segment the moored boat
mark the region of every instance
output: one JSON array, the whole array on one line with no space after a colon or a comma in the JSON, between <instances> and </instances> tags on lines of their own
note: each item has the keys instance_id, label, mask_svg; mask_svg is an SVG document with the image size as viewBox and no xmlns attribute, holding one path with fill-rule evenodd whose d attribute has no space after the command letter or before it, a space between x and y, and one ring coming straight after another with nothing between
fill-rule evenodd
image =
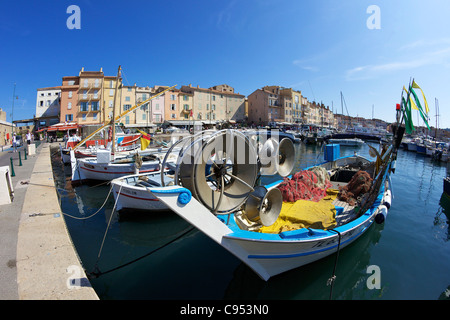
<instances>
[{"instance_id":1,"label":"moored boat","mask_svg":"<svg viewBox=\"0 0 450 320\"><path fill-rule=\"evenodd\" d=\"M328 142L332 144L339 144L345 146L360 146L364 144L364 142L362 139L356 138L338 139L336 139L333 138L328 140Z\"/></svg>"},{"instance_id":2,"label":"moored boat","mask_svg":"<svg viewBox=\"0 0 450 320\"><path fill-rule=\"evenodd\" d=\"M302 200L302 205L315 205L321 201L325 201L328 212L335 221L323 228L318 227L323 221L323 217L318 217L309 225L283 229L273 232L262 232L263 229L279 223L280 213L285 211L281 189L284 179L267 186L257 186L256 182L260 168L258 152L247 136L229 130L218 132L210 137L197 139L190 145L197 147L195 152L186 152L180 156L175 169L175 181L179 181L181 185L146 186L147 191L165 203L168 207L240 259L256 272L264 280L281 273L317 260L336 252L354 241L367 231L375 220L384 221L390 202L390 193L388 179L393 170L393 162L395 158L393 147L385 148L377 154L377 163L360 156L340 157L335 153L326 152L326 161L318 166L319 171L324 172L325 183L330 184L336 188L348 186L356 174L363 169L373 182L366 194L351 205L341 200L322 199L318 201ZM241 146L238 154L245 153L246 157L242 158L233 151L237 145ZM281 159L287 155L281 153L274 155L274 159ZM309 210L293 210L295 215ZM220 157L211 158L211 154L219 154ZM287 176L291 180L295 175Z\"/></svg>"}]
</instances>

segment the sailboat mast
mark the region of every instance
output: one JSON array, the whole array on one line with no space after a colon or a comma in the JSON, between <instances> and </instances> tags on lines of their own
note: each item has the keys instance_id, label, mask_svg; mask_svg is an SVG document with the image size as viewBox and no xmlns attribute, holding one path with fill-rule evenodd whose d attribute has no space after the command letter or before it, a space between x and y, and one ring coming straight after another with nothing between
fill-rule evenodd
<instances>
[{"instance_id":1,"label":"sailboat mast","mask_svg":"<svg viewBox=\"0 0 450 320\"><path fill-rule=\"evenodd\" d=\"M111 153L115 153L115 144L116 140L115 129L115 118L116 118L115 114L117 99L117 95L119 87L119 82L121 74L121 66L119 66L118 69L118 71L116 79L116 84L114 96L114 100L113 105L114 105L113 110L113 116L111 120L112 132L112 137L111 141L112 143L111 149Z\"/></svg>"}]
</instances>

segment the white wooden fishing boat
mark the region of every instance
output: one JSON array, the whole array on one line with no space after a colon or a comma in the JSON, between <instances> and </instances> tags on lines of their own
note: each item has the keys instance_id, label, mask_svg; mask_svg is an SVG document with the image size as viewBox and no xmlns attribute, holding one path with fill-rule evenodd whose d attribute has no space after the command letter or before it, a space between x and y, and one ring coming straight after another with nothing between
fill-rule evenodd
<instances>
[{"instance_id":1,"label":"white wooden fishing boat","mask_svg":"<svg viewBox=\"0 0 450 320\"><path fill-rule=\"evenodd\" d=\"M111 186L115 201L117 211L127 210L130 211L143 211L143 213L149 212L171 210L164 202L159 200L155 195L148 191L148 187L161 187L161 170L158 171L147 173L134 174L115 179L111 181ZM164 176L165 186L173 185L173 177L167 169L163 174Z\"/></svg>"},{"instance_id":2,"label":"white wooden fishing boat","mask_svg":"<svg viewBox=\"0 0 450 320\"><path fill-rule=\"evenodd\" d=\"M354 174L360 169L367 170L373 179L373 184L369 192L354 207L334 199L333 204L336 223L331 227L321 229L313 226L272 233L261 232L264 228L278 223L280 213L283 209L282 196L280 189L283 180L264 186L257 186L256 181L263 167L257 149L250 138L241 133L231 130L223 130L209 136L193 139L192 143L179 154L174 171L174 185L169 185L161 178L160 185L140 186L139 192L145 190L150 194L147 198L162 201L169 208L240 259L258 274L264 280L281 273L304 265L332 254L348 245L360 237L377 219L380 223L385 220L390 203L389 176L395 169L395 153L392 146L384 150L381 156L375 151L380 166L376 166L375 162L356 155L342 158L331 152L326 153L327 161L319 165L331 179L334 187L346 185ZM291 172L293 166L292 155L287 152L286 141L282 141L274 145L281 146L273 154L272 158L280 172ZM137 177L129 177L127 184L137 186ZM136 189L136 195L145 199ZM123 181L121 187L125 188Z\"/></svg>"},{"instance_id":3,"label":"white wooden fishing boat","mask_svg":"<svg viewBox=\"0 0 450 320\"><path fill-rule=\"evenodd\" d=\"M97 158L75 158L73 149L71 152L72 179L72 183L81 182L84 180L95 180L108 181L125 176L138 173L158 172L161 168L161 161L165 154L165 152L157 152L140 155L139 153L114 159L111 158L111 152L108 150L97 150Z\"/></svg>"},{"instance_id":4,"label":"white wooden fishing boat","mask_svg":"<svg viewBox=\"0 0 450 320\"><path fill-rule=\"evenodd\" d=\"M329 139L328 142L332 144L337 144L345 146L360 146L364 144L364 142L362 139L356 138L346 138L344 139Z\"/></svg>"}]
</instances>

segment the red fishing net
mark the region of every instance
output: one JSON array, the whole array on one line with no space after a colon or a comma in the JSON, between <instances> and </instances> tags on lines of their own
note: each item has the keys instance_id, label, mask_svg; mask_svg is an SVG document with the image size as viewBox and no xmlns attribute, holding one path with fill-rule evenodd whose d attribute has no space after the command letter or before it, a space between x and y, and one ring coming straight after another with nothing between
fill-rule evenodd
<instances>
[{"instance_id":1,"label":"red fishing net","mask_svg":"<svg viewBox=\"0 0 450 320\"><path fill-rule=\"evenodd\" d=\"M283 196L283 202L294 202L298 200L309 200L317 202L327 195L326 190L331 186L326 171L316 171L318 174L312 171L304 170L294 174L291 179L287 178L278 186Z\"/></svg>"}]
</instances>

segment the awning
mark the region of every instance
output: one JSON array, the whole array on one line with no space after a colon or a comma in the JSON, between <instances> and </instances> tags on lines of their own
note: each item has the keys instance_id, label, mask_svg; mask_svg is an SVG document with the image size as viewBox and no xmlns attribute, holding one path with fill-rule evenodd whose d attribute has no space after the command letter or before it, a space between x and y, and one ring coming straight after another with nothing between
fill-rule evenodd
<instances>
[{"instance_id":1,"label":"awning","mask_svg":"<svg viewBox=\"0 0 450 320\"><path fill-rule=\"evenodd\" d=\"M59 131L66 131L74 129L78 129L80 126L76 123L60 123L53 125L46 128L48 132ZM44 130L46 129L42 129L40 130Z\"/></svg>"}]
</instances>

